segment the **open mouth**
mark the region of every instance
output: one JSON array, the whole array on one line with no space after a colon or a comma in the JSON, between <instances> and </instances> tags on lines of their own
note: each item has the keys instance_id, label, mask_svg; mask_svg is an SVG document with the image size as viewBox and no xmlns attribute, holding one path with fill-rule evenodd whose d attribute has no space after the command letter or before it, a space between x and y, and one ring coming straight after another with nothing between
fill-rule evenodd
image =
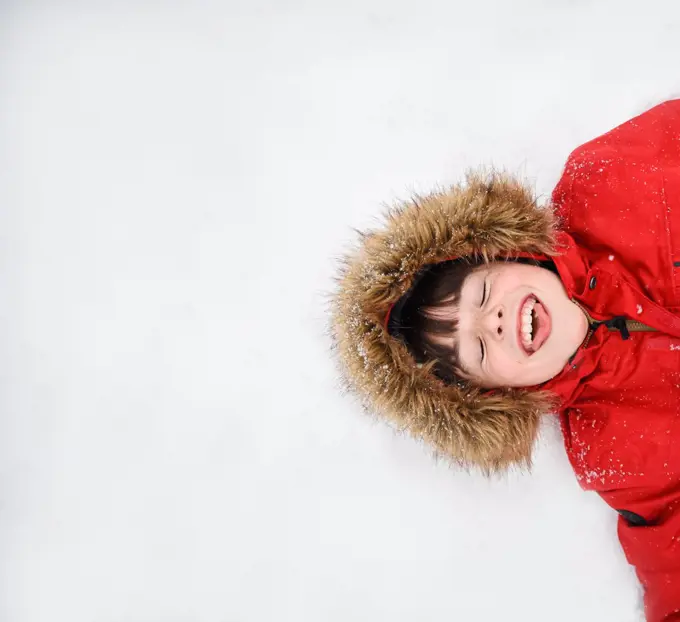
<instances>
[{"instance_id":1,"label":"open mouth","mask_svg":"<svg viewBox=\"0 0 680 622\"><path fill-rule=\"evenodd\" d=\"M551 334L551 321L550 316L545 306L531 293L524 299L519 308L518 319L518 338L520 346L525 353L530 356L539 350Z\"/></svg>"}]
</instances>

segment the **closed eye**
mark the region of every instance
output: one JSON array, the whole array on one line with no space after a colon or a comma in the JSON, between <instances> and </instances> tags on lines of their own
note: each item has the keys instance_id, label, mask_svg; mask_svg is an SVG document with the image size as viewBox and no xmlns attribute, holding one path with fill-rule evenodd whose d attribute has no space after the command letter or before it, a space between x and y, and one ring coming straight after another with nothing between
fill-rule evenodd
<instances>
[{"instance_id":1,"label":"closed eye","mask_svg":"<svg viewBox=\"0 0 680 622\"><path fill-rule=\"evenodd\" d=\"M483 282L483 286L482 297L480 304L480 307L482 307L485 301L487 292L487 287L486 278Z\"/></svg>"},{"instance_id":2,"label":"closed eye","mask_svg":"<svg viewBox=\"0 0 680 622\"><path fill-rule=\"evenodd\" d=\"M485 353L484 345L482 339L479 339L481 355L481 358L480 363L484 361L484 357Z\"/></svg>"}]
</instances>

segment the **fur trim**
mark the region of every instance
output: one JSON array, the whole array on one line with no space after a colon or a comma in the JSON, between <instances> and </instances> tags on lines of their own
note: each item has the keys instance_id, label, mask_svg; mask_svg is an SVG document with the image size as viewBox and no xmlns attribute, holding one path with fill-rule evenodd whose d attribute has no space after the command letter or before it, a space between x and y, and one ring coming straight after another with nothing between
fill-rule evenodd
<instances>
[{"instance_id":1,"label":"fur trim","mask_svg":"<svg viewBox=\"0 0 680 622\"><path fill-rule=\"evenodd\" d=\"M400 430L426 442L438 454L463 467L475 466L488 474L504 470L515 464L530 466L532 449L537 435L541 415L550 411L554 405L549 394L525 389L506 389L487 394L475 387L446 385L429 372L430 365L418 367L405 346L387 334L384 324L389 309L409 288L413 278L421 267L455 257L480 255L489 261L523 251L546 255L555 254L555 220L551 210L538 207L532 192L520 182L506 175L470 173L465 183L408 200L388 209L382 229L361 233L358 245L343 258L337 285L331 304L331 332L346 389L360 397L366 411L379 413Z\"/></svg>"}]
</instances>

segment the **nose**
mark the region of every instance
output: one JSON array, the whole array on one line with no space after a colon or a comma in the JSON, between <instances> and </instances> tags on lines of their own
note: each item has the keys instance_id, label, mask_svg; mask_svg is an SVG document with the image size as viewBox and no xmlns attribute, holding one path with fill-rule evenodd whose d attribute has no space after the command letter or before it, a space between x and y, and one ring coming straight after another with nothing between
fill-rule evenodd
<instances>
[{"instance_id":1,"label":"nose","mask_svg":"<svg viewBox=\"0 0 680 622\"><path fill-rule=\"evenodd\" d=\"M486 312L481 319L481 323L484 331L488 336L490 338L499 341L503 339L506 333L506 314L502 305L498 305Z\"/></svg>"}]
</instances>

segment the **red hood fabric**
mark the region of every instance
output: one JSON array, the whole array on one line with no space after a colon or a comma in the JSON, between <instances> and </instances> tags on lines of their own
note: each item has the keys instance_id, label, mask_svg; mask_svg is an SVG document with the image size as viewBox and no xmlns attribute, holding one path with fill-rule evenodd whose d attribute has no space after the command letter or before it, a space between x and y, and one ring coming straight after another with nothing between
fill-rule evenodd
<instances>
[{"instance_id":1,"label":"red hood fabric","mask_svg":"<svg viewBox=\"0 0 680 622\"><path fill-rule=\"evenodd\" d=\"M583 489L596 491L620 514L618 532L627 559L634 565L644 588L647 620L655 622L680 620L680 99L664 103L575 150L569 158L562 177L553 193L553 203L562 221L561 254L553 259L569 296L583 306L596 321L622 315L655 328L659 332L631 332L629 339L600 325L586 344L582 346L562 372L543 386L561 397L560 417L567 454Z\"/></svg>"}]
</instances>

